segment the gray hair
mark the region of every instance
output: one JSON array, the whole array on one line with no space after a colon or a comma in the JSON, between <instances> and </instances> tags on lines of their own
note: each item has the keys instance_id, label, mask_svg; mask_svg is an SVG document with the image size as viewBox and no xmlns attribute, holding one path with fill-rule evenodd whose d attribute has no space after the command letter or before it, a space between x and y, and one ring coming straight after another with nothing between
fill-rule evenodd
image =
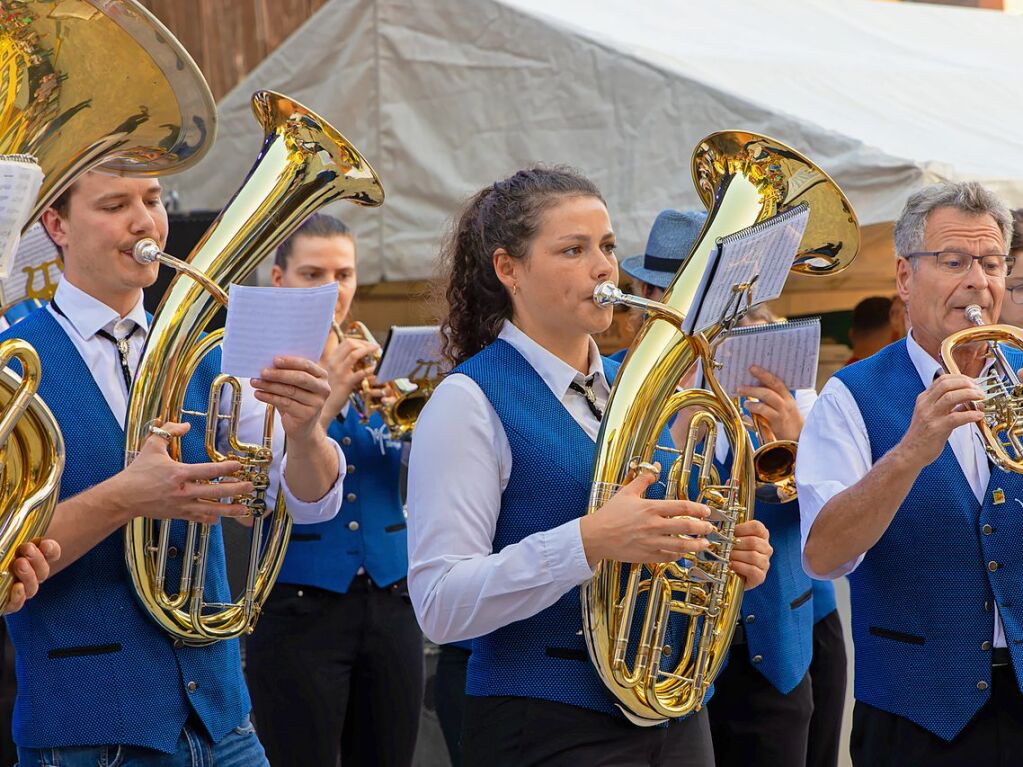
<instances>
[{"instance_id":1,"label":"gray hair","mask_svg":"<svg viewBox=\"0 0 1023 767\"><path fill-rule=\"evenodd\" d=\"M925 226L930 213L939 208L951 208L974 215L991 215L1000 229L1007 250L1012 237L1013 227L1013 216L1006 204L997 196L978 182L966 181L962 182L942 182L925 187L909 197L904 208L894 226L895 254L899 256L919 251L923 245Z\"/></svg>"}]
</instances>

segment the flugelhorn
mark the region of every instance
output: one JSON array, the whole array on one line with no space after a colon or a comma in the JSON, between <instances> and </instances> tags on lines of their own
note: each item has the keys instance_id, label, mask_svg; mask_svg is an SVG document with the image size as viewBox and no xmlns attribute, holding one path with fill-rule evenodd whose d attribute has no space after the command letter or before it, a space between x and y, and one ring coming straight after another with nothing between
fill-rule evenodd
<instances>
[{"instance_id":1,"label":"flugelhorn","mask_svg":"<svg viewBox=\"0 0 1023 767\"><path fill-rule=\"evenodd\" d=\"M693 179L709 214L701 235L659 303L623 294L609 282L596 288L594 298L601 305L625 304L643 309L648 314L615 379L598 436L589 513L598 510L652 458L664 428L681 408L698 408L695 423L709 429L716 421L724 430L734 455L731 480L718 485L708 467L713 457L713 443L699 452L694 442L701 430L691 427L686 445L666 448L678 457L669 469L666 498L688 498L690 477L696 477L698 501L709 504L717 531L709 537L713 545L706 555L690 555L675 563L637 565L603 560L581 590L583 635L598 674L632 719L648 724L698 711L728 652L743 591L742 580L728 564L735 526L751 518L755 480L750 439L733 401L722 391L713 374L712 345L722 332L720 324L691 336L682 331L683 316L689 312L715 241L806 202L809 207L809 221L791 269L804 274L834 274L849 265L858 250L860 231L851 205L828 175L800 153L773 139L747 132L720 132L703 139L692 154ZM676 390L679 383L697 361L702 361L709 389ZM685 622L685 626L670 626L673 617Z\"/></svg>"},{"instance_id":2,"label":"flugelhorn","mask_svg":"<svg viewBox=\"0 0 1023 767\"><path fill-rule=\"evenodd\" d=\"M199 160L210 146L215 133L215 105L208 87L188 53L157 19L134 0L1 0L0 5L0 94L0 160L36 165L42 173L41 187L25 219L8 234L27 231L45 208L83 172L102 163L113 171L133 175L152 175L176 172ZM65 444L53 415L36 392L43 372L36 351L26 342L14 339L0 343L0 460L4 476L0 489L0 607L7 601L12 583L9 568L21 544L45 534L58 498ZM5 367L15 359L21 367L20 375ZM55 282L41 295L32 298L50 299Z\"/></svg>"},{"instance_id":3,"label":"flugelhorn","mask_svg":"<svg viewBox=\"0 0 1023 767\"><path fill-rule=\"evenodd\" d=\"M980 382L985 398L974 406L985 416L978 424L988 456L1001 470L1023 474L1023 387L1016 368L1009 362L1000 346L1004 344L1023 352L1023 330L1012 325L984 323L981 308L976 304L965 308L966 318L975 325L953 333L943 341L940 351L940 362L949 373L960 374L961 370L955 358L955 352L962 346L984 344L992 364L988 373Z\"/></svg>"},{"instance_id":4,"label":"flugelhorn","mask_svg":"<svg viewBox=\"0 0 1023 767\"><path fill-rule=\"evenodd\" d=\"M792 501L798 497L794 477L797 448L797 442L792 440L779 440L776 436L765 418L754 414L750 415L750 423L759 443L752 457L756 483L755 496L757 500L767 503L780 504Z\"/></svg>"},{"instance_id":5,"label":"flugelhorn","mask_svg":"<svg viewBox=\"0 0 1023 767\"><path fill-rule=\"evenodd\" d=\"M247 500L254 517L245 586L240 596L208 599L204 591L211 536L221 536L219 526L135 518L124 530L127 565L142 605L169 635L194 646L251 633L283 561L291 522L280 492L272 513L262 507L268 478L272 409L267 409L263 442L253 445L233 444L233 455L222 456L214 446L217 422L228 420L233 435L237 421L218 412L215 393L225 381L234 387L234 403L238 403L238 384L220 376L212 388L206 413L183 413L182 406L185 389L201 361L221 341L222 331L203 332L219 307L227 302L227 286L242 281L317 208L339 199L371 207L383 203L384 191L374 171L354 146L322 118L285 95L261 90L253 96L252 108L266 135L257 160L243 184L185 262L163 253L153 241L137 243L134 256L142 262L158 261L179 271L156 311L132 389L126 424L126 454L129 461L141 448L153 420L180 421L183 415L204 417L207 425L207 451L213 461L231 457L242 462L244 475L255 480L256 496ZM181 551L182 572L176 589L171 589L165 573L171 539ZM181 459L180 440L169 442L170 456Z\"/></svg>"},{"instance_id":6,"label":"flugelhorn","mask_svg":"<svg viewBox=\"0 0 1023 767\"><path fill-rule=\"evenodd\" d=\"M363 423L367 423L374 412L379 412L392 439L398 440L410 438L416 423L435 386L435 376L431 376L432 366L422 365L423 375L415 375L409 379L399 379L382 383L383 397L371 394L369 383L364 379L359 390L350 396L351 405ZM332 326L339 343L347 336L376 344L375 338L363 322L353 321L345 331L335 322ZM378 351L363 360L358 367L374 369L381 359Z\"/></svg>"}]
</instances>

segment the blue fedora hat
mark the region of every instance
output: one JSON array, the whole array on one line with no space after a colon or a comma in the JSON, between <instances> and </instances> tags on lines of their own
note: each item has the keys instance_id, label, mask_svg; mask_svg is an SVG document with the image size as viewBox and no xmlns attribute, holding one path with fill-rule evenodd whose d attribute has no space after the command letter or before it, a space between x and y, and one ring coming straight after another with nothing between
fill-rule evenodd
<instances>
[{"instance_id":1,"label":"blue fedora hat","mask_svg":"<svg viewBox=\"0 0 1023 767\"><path fill-rule=\"evenodd\" d=\"M658 214L649 234L644 254L630 257L621 261L620 268L633 278L666 289L696 242L707 216L706 211L678 211L668 208Z\"/></svg>"}]
</instances>

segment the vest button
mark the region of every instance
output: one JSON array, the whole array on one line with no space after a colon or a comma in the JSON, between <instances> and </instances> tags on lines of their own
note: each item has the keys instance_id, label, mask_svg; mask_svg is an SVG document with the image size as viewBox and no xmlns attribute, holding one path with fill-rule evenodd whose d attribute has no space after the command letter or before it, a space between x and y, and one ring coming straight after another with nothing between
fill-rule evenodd
<instances>
[{"instance_id":1,"label":"vest button","mask_svg":"<svg viewBox=\"0 0 1023 767\"><path fill-rule=\"evenodd\" d=\"M170 546L167 553L169 558L173 559L177 557L178 553L178 549L176 547Z\"/></svg>"},{"instance_id":2,"label":"vest button","mask_svg":"<svg viewBox=\"0 0 1023 767\"><path fill-rule=\"evenodd\" d=\"M763 656L758 654L759 655L755 655L752 659L752 663L757 664L761 663L763 659Z\"/></svg>"},{"instance_id":3,"label":"vest button","mask_svg":"<svg viewBox=\"0 0 1023 767\"><path fill-rule=\"evenodd\" d=\"M755 622L755 615L753 614L749 614L751 615L746 616L745 621L747 624L751 624Z\"/></svg>"},{"instance_id":4,"label":"vest button","mask_svg":"<svg viewBox=\"0 0 1023 767\"><path fill-rule=\"evenodd\" d=\"M984 524L982 528L983 535L991 535L994 531L993 527L989 524Z\"/></svg>"},{"instance_id":5,"label":"vest button","mask_svg":"<svg viewBox=\"0 0 1023 767\"><path fill-rule=\"evenodd\" d=\"M346 436L342 438L341 442L343 446L347 446L351 444L352 439Z\"/></svg>"},{"instance_id":6,"label":"vest button","mask_svg":"<svg viewBox=\"0 0 1023 767\"><path fill-rule=\"evenodd\" d=\"M304 596L304 591L300 589L296 591L296 593L297 597L301 597L300 598Z\"/></svg>"},{"instance_id":7,"label":"vest button","mask_svg":"<svg viewBox=\"0 0 1023 767\"><path fill-rule=\"evenodd\" d=\"M198 689L198 684L194 681L189 681L186 686L187 690L190 692L194 692Z\"/></svg>"},{"instance_id":8,"label":"vest button","mask_svg":"<svg viewBox=\"0 0 1023 767\"><path fill-rule=\"evenodd\" d=\"M185 644L183 640L179 638L173 641L173 649L178 650L184 648Z\"/></svg>"},{"instance_id":9,"label":"vest button","mask_svg":"<svg viewBox=\"0 0 1023 767\"><path fill-rule=\"evenodd\" d=\"M671 653L672 653L673 649L670 645L664 645L662 649L662 654L667 657L670 657Z\"/></svg>"},{"instance_id":10,"label":"vest button","mask_svg":"<svg viewBox=\"0 0 1023 767\"><path fill-rule=\"evenodd\" d=\"M987 651L991 650L992 645L990 641L985 641L981 643L981 650L983 651Z\"/></svg>"},{"instance_id":11,"label":"vest button","mask_svg":"<svg viewBox=\"0 0 1023 767\"><path fill-rule=\"evenodd\" d=\"M349 530L353 531L357 531L358 530L360 526L358 522L353 520L353 521L349 522L348 525Z\"/></svg>"},{"instance_id":12,"label":"vest button","mask_svg":"<svg viewBox=\"0 0 1023 767\"><path fill-rule=\"evenodd\" d=\"M353 464L348 464L347 467L347 473L355 473L356 471L356 466Z\"/></svg>"},{"instance_id":13,"label":"vest button","mask_svg":"<svg viewBox=\"0 0 1023 767\"><path fill-rule=\"evenodd\" d=\"M988 562L988 568L990 572L994 572L998 570L999 566L999 563L993 560Z\"/></svg>"},{"instance_id":14,"label":"vest button","mask_svg":"<svg viewBox=\"0 0 1023 767\"><path fill-rule=\"evenodd\" d=\"M346 495L346 500L349 502L353 502L357 500L357 495L351 492Z\"/></svg>"},{"instance_id":15,"label":"vest button","mask_svg":"<svg viewBox=\"0 0 1023 767\"><path fill-rule=\"evenodd\" d=\"M977 683L977 688L978 690L983 691L987 689L988 688L988 684L986 681L982 680Z\"/></svg>"}]
</instances>

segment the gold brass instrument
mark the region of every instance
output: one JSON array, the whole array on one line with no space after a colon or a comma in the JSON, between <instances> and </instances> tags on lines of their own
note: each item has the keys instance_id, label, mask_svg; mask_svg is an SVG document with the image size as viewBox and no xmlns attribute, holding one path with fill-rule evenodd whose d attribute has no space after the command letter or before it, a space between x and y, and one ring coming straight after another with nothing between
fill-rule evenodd
<instances>
[{"instance_id":1,"label":"gold brass instrument","mask_svg":"<svg viewBox=\"0 0 1023 767\"><path fill-rule=\"evenodd\" d=\"M720 324L689 337L681 329L717 240L806 202L810 219L791 270L805 274L834 274L849 265L858 250L860 235L853 208L834 182L812 162L780 142L753 133L732 131L712 134L698 144L692 158L692 176L709 215L698 240L659 303L624 294L608 282L596 287L594 299L601 305L623 304L643 309L648 314L614 382L598 436L589 514L600 508L651 459L664 427L680 408L699 408L684 447L667 450L677 456L669 470L666 498L689 498L689 479L695 475L699 490L695 499L710 506L717 533L708 536L713 546L707 554L687 556L678 563L635 565L612 561L599 562L593 578L582 586L583 633L597 673L636 723L651 724L698 710L729 649L744 585L728 564L735 526L751 518L755 482L750 440L734 403L722 390L713 373L713 345L725 328ZM733 454L732 477L726 484L718 484L712 471L714 422L724 430ZM678 661L665 669L669 620L678 613L687 623ZM708 389L677 390L678 383L697 361L702 361ZM695 443L701 426L710 432L702 454ZM634 628L641 617L638 641ZM627 665L633 647L635 661Z\"/></svg>"},{"instance_id":2,"label":"gold brass instrument","mask_svg":"<svg viewBox=\"0 0 1023 767\"><path fill-rule=\"evenodd\" d=\"M759 446L753 454L752 458L756 483L755 498L763 502L775 504L787 503L798 498L794 477L797 445L797 441L777 439L766 419L758 415L750 415L750 422L757 437Z\"/></svg>"},{"instance_id":3,"label":"gold brass instrument","mask_svg":"<svg viewBox=\"0 0 1023 767\"><path fill-rule=\"evenodd\" d=\"M272 409L267 408L265 438L259 445L242 445L232 435L232 456L222 456L214 447L217 421L228 420L232 434L236 436L237 419L219 414L215 394L223 382L233 387L232 413L236 417L241 394L236 380L221 376L213 386L206 414L181 410L187 382L204 356L221 341L222 331L203 332L221 304L227 303L226 287L242 281L317 208L339 199L371 207L383 203L383 189L372 167L346 139L322 118L284 95L261 90L252 97L253 112L266 133L259 156L243 184L185 262L162 253L154 241L142 241L135 246L136 259L146 263L158 261L179 271L155 314L133 386L126 423L127 461L141 449L153 420L180 421L182 413L207 417L207 450L214 461L232 457L244 464L243 474L256 480L256 496L245 500L254 517L245 590L238 600L226 603L207 603L203 591L211 527L190 522L181 560L184 564L177 589L171 590L165 577L171 525L136 517L125 530L126 563L142 605L170 635L190 645L202 645L251 632L282 563L291 523L280 492L273 513L267 514L264 497L268 478ZM180 461L182 447L176 438L168 445L171 456Z\"/></svg>"},{"instance_id":4,"label":"gold brass instrument","mask_svg":"<svg viewBox=\"0 0 1023 767\"><path fill-rule=\"evenodd\" d=\"M0 0L0 159L37 164L44 175L41 189L20 231L26 231L46 207L84 171L101 163L115 171L139 176L176 172L197 161L211 145L215 129L215 106L209 89L188 53L157 19L134 0ZM0 606L5 605L13 582L9 570L20 545L43 535L50 526L64 464L64 442L53 414L37 394L41 373L38 355L29 343L14 338L0 344L0 545ZM29 299L50 299L56 283L48 283ZM21 363L21 377L5 367L15 358Z\"/></svg>"},{"instance_id":5,"label":"gold brass instrument","mask_svg":"<svg viewBox=\"0 0 1023 767\"><path fill-rule=\"evenodd\" d=\"M410 438L417 420L436 385L435 367L429 363L421 363L411 378L390 381L380 384L385 392L383 398L371 395L369 383L364 379L358 392L354 392L350 397L351 404L363 424L368 422L372 413L379 412L393 440ZM349 337L376 344L375 338L363 322L353 321L345 331L335 322L332 327L339 342ZM356 369L375 368L381 359L379 350L366 357ZM394 400L387 404L386 399Z\"/></svg>"},{"instance_id":6,"label":"gold brass instrument","mask_svg":"<svg viewBox=\"0 0 1023 767\"><path fill-rule=\"evenodd\" d=\"M980 306L970 305L965 310L966 318L976 326L955 332L945 339L940 349L940 361L949 373L960 374L961 370L955 359L955 351L962 346L981 343L986 344L988 356L993 360L990 371L980 383L986 397L976 406L985 416L979 424L987 454L998 467L1007 472L1023 473L1023 386L1016 370L1008 361L999 345L1004 344L1023 351L1023 330L1015 326L1004 324L984 324Z\"/></svg>"}]
</instances>

